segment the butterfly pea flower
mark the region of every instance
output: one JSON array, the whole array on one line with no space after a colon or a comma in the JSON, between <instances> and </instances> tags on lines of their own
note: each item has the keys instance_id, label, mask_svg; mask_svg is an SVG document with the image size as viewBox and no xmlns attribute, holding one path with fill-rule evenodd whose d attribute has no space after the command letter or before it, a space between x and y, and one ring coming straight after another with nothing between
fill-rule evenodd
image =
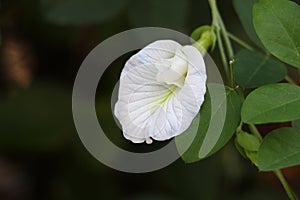
<instances>
[{"instance_id":1,"label":"butterfly pea flower","mask_svg":"<svg viewBox=\"0 0 300 200\"><path fill-rule=\"evenodd\" d=\"M206 82L207 76L203 57L197 48L191 45L183 46L175 41L171 40L158 40L148 45L130 58L126 63L121 73L120 80L118 99L115 105L114 113L121 125L124 137L134 143L141 143L145 142L149 145L153 140L162 141L167 140L184 132L190 126L192 121L197 115L204 100L204 96L206 91Z\"/></svg>"}]
</instances>

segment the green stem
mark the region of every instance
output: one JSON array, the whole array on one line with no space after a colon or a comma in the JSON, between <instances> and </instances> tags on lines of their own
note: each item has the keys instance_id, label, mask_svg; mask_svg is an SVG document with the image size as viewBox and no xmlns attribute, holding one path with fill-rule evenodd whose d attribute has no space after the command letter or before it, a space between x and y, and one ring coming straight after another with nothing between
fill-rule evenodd
<instances>
[{"instance_id":1,"label":"green stem","mask_svg":"<svg viewBox=\"0 0 300 200\"><path fill-rule=\"evenodd\" d=\"M243 47L249 50L253 51L254 49L254 48L239 38L232 34L228 32L227 33L228 37Z\"/></svg>"},{"instance_id":2,"label":"green stem","mask_svg":"<svg viewBox=\"0 0 300 200\"><path fill-rule=\"evenodd\" d=\"M212 25L216 27L217 37L218 46L220 53L222 62L226 77L229 82L231 82L230 77L230 72L228 64L228 60L225 52L225 48L224 48L222 39L220 31L221 27L220 26L219 16L217 7L216 0L208 0L210 5L212 16Z\"/></svg>"},{"instance_id":3,"label":"green stem","mask_svg":"<svg viewBox=\"0 0 300 200\"><path fill-rule=\"evenodd\" d=\"M243 121L241 120L239 125L236 130L236 133L238 133L242 131Z\"/></svg>"},{"instance_id":4,"label":"green stem","mask_svg":"<svg viewBox=\"0 0 300 200\"><path fill-rule=\"evenodd\" d=\"M298 198L292 190L288 183L287 182L281 171L278 169L279 170L275 170L273 171L277 177L280 181L286 192L288 196L291 200L298 200Z\"/></svg>"},{"instance_id":5,"label":"green stem","mask_svg":"<svg viewBox=\"0 0 300 200\"><path fill-rule=\"evenodd\" d=\"M229 69L230 79L229 77L231 87L235 87L234 77L233 72L234 54L232 46L228 34L227 36L227 31L223 21L220 14L219 14L218 10L217 10L219 25L220 23L221 32L224 39L225 45L230 59L229 64Z\"/></svg>"},{"instance_id":6,"label":"green stem","mask_svg":"<svg viewBox=\"0 0 300 200\"><path fill-rule=\"evenodd\" d=\"M233 70L234 59L233 59L229 61L230 70L230 74L231 86L233 87L237 86L235 84Z\"/></svg>"},{"instance_id":7,"label":"green stem","mask_svg":"<svg viewBox=\"0 0 300 200\"><path fill-rule=\"evenodd\" d=\"M292 84L297 85L297 84L288 74L285 78L286 81Z\"/></svg>"},{"instance_id":8,"label":"green stem","mask_svg":"<svg viewBox=\"0 0 300 200\"><path fill-rule=\"evenodd\" d=\"M213 25L219 29L218 16L217 12L218 14L216 2L215 0L208 0L209 2L212 14L212 25Z\"/></svg>"},{"instance_id":9,"label":"green stem","mask_svg":"<svg viewBox=\"0 0 300 200\"><path fill-rule=\"evenodd\" d=\"M263 139L260 133L254 124L249 124L249 127L251 131L260 141L261 143L263 140Z\"/></svg>"},{"instance_id":10,"label":"green stem","mask_svg":"<svg viewBox=\"0 0 300 200\"><path fill-rule=\"evenodd\" d=\"M220 23L221 32L224 38L225 45L227 49L228 53L230 59L233 59L234 55L233 50L229 37L228 37L226 28L222 19L218 11L219 10L217 10L219 25Z\"/></svg>"},{"instance_id":11,"label":"green stem","mask_svg":"<svg viewBox=\"0 0 300 200\"><path fill-rule=\"evenodd\" d=\"M223 63L225 73L227 80L230 80L230 74L229 67L227 61L228 61L226 56L225 51L222 40L220 33L219 29L218 31L217 29L217 40L220 53L222 61L222 65Z\"/></svg>"}]
</instances>

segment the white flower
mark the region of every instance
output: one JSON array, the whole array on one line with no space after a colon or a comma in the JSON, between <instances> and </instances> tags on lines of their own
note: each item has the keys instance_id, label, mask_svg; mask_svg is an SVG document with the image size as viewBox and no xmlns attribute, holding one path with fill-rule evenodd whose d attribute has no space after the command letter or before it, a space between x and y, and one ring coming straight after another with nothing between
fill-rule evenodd
<instances>
[{"instance_id":1,"label":"white flower","mask_svg":"<svg viewBox=\"0 0 300 200\"><path fill-rule=\"evenodd\" d=\"M171 40L160 40L150 44L134 55L127 61L121 74L118 100L115 106L115 115L118 119L122 127L124 137L129 140L135 143L141 143L145 141L149 144L152 143L152 139L160 141L167 140L184 132L189 126L199 111L204 99L204 95L206 91L206 75L205 64L202 56L196 48L192 46L183 46L176 42Z\"/></svg>"}]
</instances>

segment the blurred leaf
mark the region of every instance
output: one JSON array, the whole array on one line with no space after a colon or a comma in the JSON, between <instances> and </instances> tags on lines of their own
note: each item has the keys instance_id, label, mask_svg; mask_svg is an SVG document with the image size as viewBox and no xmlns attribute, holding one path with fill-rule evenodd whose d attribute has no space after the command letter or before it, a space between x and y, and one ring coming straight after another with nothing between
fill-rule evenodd
<instances>
[{"instance_id":1,"label":"blurred leaf","mask_svg":"<svg viewBox=\"0 0 300 200\"><path fill-rule=\"evenodd\" d=\"M244 122L249 123L259 124L277 122L284 122L293 120L300 119L300 87L291 84L283 83L276 84L272 84L260 87L249 94L246 99L243 105L242 110L242 118Z\"/></svg>"},{"instance_id":2,"label":"blurred leaf","mask_svg":"<svg viewBox=\"0 0 300 200\"><path fill-rule=\"evenodd\" d=\"M185 28L186 22L187 22L189 1L177 0L166 0L162 1L158 0L133 0L129 9L129 20L131 24L135 27L152 26L159 27L172 28L177 30L181 30Z\"/></svg>"},{"instance_id":3,"label":"blurred leaf","mask_svg":"<svg viewBox=\"0 0 300 200\"><path fill-rule=\"evenodd\" d=\"M282 168L296 165L300 164L300 130L295 128L289 128L285 127L283 128L277 129L269 133L264 139L262 143L258 152L258 165L260 170L264 171L268 171Z\"/></svg>"},{"instance_id":4,"label":"blurred leaf","mask_svg":"<svg viewBox=\"0 0 300 200\"><path fill-rule=\"evenodd\" d=\"M83 25L103 22L119 14L128 4L129 0L108 0L110 1L102 0L44 0L40 0L40 4L41 10L42 15L50 22L61 25Z\"/></svg>"},{"instance_id":5,"label":"blurred leaf","mask_svg":"<svg viewBox=\"0 0 300 200\"><path fill-rule=\"evenodd\" d=\"M201 110L192 122L190 126L185 132L180 135L175 137L175 141L178 152L180 153L183 160L187 163L195 162L201 159L198 156L200 148L205 136L205 131L208 127L208 125L210 121L210 101L209 96L206 92L205 100L201 108ZM193 138L194 140L188 148L187 149L187 145ZM194 132L197 132L197 134L194 138ZM200 121L200 115L202 116Z\"/></svg>"},{"instance_id":6,"label":"blurred leaf","mask_svg":"<svg viewBox=\"0 0 300 200\"><path fill-rule=\"evenodd\" d=\"M240 122L241 118L242 99L240 97L236 91L231 88L227 87L226 88L227 108L226 112L226 116L223 129L219 139L215 146L214 147L208 155L209 156L213 154L219 150L224 146L227 144L227 143L231 138L235 132Z\"/></svg>"},{"instance_id":7,"label":"blurred leaf","mask_svg":"<svg viewBox=\"0 0 300 200\"><path fill-rule=\"evenodd\" d=\"M255 4L253 8L253 20L255 29L260 39L268 51L281 60L287 63L296 67L300 68L300 7L295 2L284 0L262 0Z\"/></svg>"},{"instance_id":8,"label":"blurred leaf","mask_svg":"<svg viewBox=\"0 0 300 200\"><path fill-rule=\"evenodd\" d=\"M250 38L256 45L262 48L264 48L262 44L255 31L252 19L253 19L252 12L253 5L257 2L259 1L257 0L234 0L233 2L234 8L243 26L243 27Z\"/></svg>"},{"instance_id":9,"label":"blurred leaf","mask_svg":"<svg viewBox=\"0 0 300 200\"><path fill-rule=\"evenodd\" d=\"M286 76L287 72L286 67L281 63L269 56L261 54L262 53L247 50L243 50L236 55L235 58L236 61L234 65L234 77L238 84L245 88L253 88L261 86L266 84L275 83L281 81Z\"/></svg>"},{"instance_id":10,"label":"blurred leaf","mask_svg":"<svg viewBox=\"0 0 300 200\"><path fill-rule=\"evenodd\" d=\"M21 92L16 95L0 101L0 108L1 112L0 119L1 123L0 144L0 148L5 150L28 151L40 152L41 151L54 151L63 146L70 141L70 133L74 132L71 105L71 90L68 91L57 85L41 84L35 84L26 91Z\"/></svg>"},{"instance_id":11,"label":"blurred leaf","mask_svg":"<svg viewBox=\"0 0 300 200\"><path fill-rule=\"evenodd\" d=\"M200 112L197 117L200 117L200 121L198 125L194 119L193 123L188 130L179 136L176 137L176 142L177 148L179 152L183 152L184 148L187 143L186 141L193 139L193 132L198 129L197 134L193 141L191 145L187 150L182 156L183 160L188 163L195 162L203 158L199 156L199 152L204 145L206 136L210 121L217 121L213 119L218 117L219 111L225 104L227 98L227 108L225 121L223 129L219 138L216 143L210 151L205 157L207 157L213 154L219 150L227 143L234 133L240 121L240 111L242 102L239 96L234 90L230 88L226 88L226 100L225 98L220 101L218 105L215 105L219 110L215 111L212 117L211 104L211 97L208 91L205 96L205 100ZM217 91L221 89L221 86L215 84L208 87Z\"/></svg>"},{"instance_id":12,"label":"blurred leaf","mask_svg":"<svg viewBox=\"0 0 300 200\"><path fill-rule=\"evenodd\" d=\"M247 150L252 151L258 151L260 144L260 142L258 138L253 135L246 132L241 132L237 134L237 141L240 146Z\"/></svg>"},{"instance_id":13,"label":"blurred leaf","mask_svg":"<svg viewBox=\"0 0 300 200\"><path fill-rule=\"evenodd\" d=\"M292 126L296 128L299 128L300 130L300 120L296 120L292 122Z\"/></svg>"}]
</instances>

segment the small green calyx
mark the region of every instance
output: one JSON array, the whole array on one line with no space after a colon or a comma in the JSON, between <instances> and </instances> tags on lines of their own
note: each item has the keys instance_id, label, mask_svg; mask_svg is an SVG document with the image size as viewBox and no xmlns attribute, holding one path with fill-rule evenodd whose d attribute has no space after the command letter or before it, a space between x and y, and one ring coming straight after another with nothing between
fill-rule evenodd
<instances>
[{"instance_id":1,"label":"small green calyx","mask_svg":"<svg viewBox=\"0 0 300 200\"><path fill-rule=\"evenodd\" d=\"M257 166L257 153L259 149L261 143L257 137L253 135L243 131L239 131L236 136L235 143L236 147L243 157L248 158L251 162Z\"/></svg>"},{"instance_id":2,"label":"small green calyx","mask_svg":"<svg viewBox=\"0 0 300 200\"><path fill-rule=\"evenodd\" d=\"M206 26L202 26L194 30L192 34L191 33L191 37L194 43L193 45L200 51L203 56L209 49L214 49L214 48L217 38L215 31L215 28L211 26L205 25Z\"/></svg>"}]
</instances>

